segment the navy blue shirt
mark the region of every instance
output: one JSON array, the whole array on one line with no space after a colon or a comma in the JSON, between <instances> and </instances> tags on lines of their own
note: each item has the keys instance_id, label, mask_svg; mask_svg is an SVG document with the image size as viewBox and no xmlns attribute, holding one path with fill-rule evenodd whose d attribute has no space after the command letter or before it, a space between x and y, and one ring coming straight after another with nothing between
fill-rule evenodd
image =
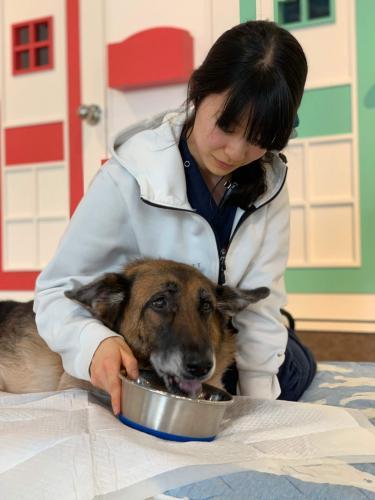
<instances>
[{"instance_id":1,"label":"navy blue shirt","mask_svg":"<svg viewBox=\"0 0 375 500\"><path fill-rule=\"evenodd\" d=\"M186 139L182 135L179 143L179 147L184 167L187 189L187 195L190 205L203 217L207 220L214 232L219 250L226 249L228 245L233 224L237 207L226 203L219 207L216 203L206 183L194 158L190 153Z\"/></svg>"}]
</instances>

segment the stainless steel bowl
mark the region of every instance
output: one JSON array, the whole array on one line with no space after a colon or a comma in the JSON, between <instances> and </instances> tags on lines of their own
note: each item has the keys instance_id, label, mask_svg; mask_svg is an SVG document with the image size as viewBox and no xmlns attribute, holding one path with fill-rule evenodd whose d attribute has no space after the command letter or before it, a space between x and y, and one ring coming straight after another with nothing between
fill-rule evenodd
<instances>
[{"instance_id":1,"label":"stainless steel bowl","mask_svg":"<svg viewBox=\"0 0 375 500\"><path fill-rule=\"evenodd\" d=\"M166 389L163 383L154 371L141 370L138 379L134 381L127 378L124 374L120 374L122 381L122 411L119 418L123 423L141 431L166 439L177 441L212 441L217 434L226 408L234 402L231 395L222 390L207 384L202 384L202 391L194 399L183 395L170 393Z\"/></svg>"}]
</instances>

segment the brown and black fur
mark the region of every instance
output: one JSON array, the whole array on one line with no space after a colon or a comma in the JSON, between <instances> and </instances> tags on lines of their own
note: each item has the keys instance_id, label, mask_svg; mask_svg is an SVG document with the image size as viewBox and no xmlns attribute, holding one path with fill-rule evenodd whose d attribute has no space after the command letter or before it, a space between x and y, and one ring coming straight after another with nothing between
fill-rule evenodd
<instances>
[{"instance_id":1,"label":"brown and black fur","mask_svg":"<svg viewBox=\"0 0 375 500\"><path fill-rule=\"evenodd\" d=\"M269 290L264 287L251 290L242 290L214 284L195 268L174 261L149 259L136 261L126 266L121 273L109 273L82 287L65 293L67 297L79 303L109 328L123 336L135 355L141 368L154 368L168 385L181 379L198 379L220 387L222 374L234 359L235 341L230 318L249 304L268 296ZM45 342L38 334L31 302L23 303L11 301L0 302L0 390L17 393L48 391L72 387L90 388L90 384L72 377L64 372L60 356L50 350Z\"/></svg>"}]
</instances>

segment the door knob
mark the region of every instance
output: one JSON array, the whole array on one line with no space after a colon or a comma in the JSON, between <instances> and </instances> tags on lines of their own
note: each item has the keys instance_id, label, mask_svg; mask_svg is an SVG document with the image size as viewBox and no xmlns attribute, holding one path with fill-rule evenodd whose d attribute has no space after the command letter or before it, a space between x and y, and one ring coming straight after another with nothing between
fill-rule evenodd
<instances>
[{"instance_id":1,"label":"door knob","mask_svg":"<svg viewBox=\"0 0 375 500\"><path fill-rule=\"evenodd\" d=\"M86 121L89 125L96 125L100 120L102 113L101 108L97 105L93 104L91 105L83 105L79 106L78 110L78 114L81 119Z\"/></svg>"}]
</instances>

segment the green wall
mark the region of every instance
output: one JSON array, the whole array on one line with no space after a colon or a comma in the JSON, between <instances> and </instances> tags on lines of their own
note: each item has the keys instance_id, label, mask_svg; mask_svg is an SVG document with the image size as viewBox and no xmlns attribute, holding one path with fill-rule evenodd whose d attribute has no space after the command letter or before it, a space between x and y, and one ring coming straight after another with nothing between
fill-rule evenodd
<instances>
[{"instance_id":1,"label":"green wall","mask_svg":"<svg viewBox=\"0 0 375 500\"><path fill-rule=\"evenodd\" d=\"M298 127L298 138L325 135L351 133L352 129L351 104L351 89L350 85L342 85L309 90L305 91L298 113L300 120L300 124Z\"/></svg>"},{"instance_id":2,"label":"green wall","mask_svg":"<svg viewBox=\"0 0 375 500\"><path fill-rule=\"evenodd\" d=\"M256 0L240 0L240 22L244 22L248 20L252 20L256 19Z\"/></svg>"},{"instance_id":3,"label":"green wall","mask_svg":"<svg viewBox=\"0 0 375 500\"><path fill-rule=\"evenodd\" d=\"M375 0L356 0L356 20L358 85L357 106L358 104L360 188L361 268L298 268L288 269L286 275L286 285L289 293L375 293L375 155L372 147L375 142L375 66L370 55L375 52ZM325 88L312 91L307 91L299 113L301 124L298 135L302 137L317 135L319 121L316 115L322 108L327 96ZM335 104L330 103L330 113L334 108L338 116L343 116L338 133L351 130L350 101L350 89L344 85L341 89L335 88ZM242 22L254 17L256 0L240 0L240 13ZM322 118L319 136L327 132L327 125ZM340 111L339 102L346 102L348 108ZM319 111L313 106L314 100L319 100ZM329 131L333 125L337 118L330 118ZM341 8L338 2L336 9Z\"/></svg>"}]
</instances>

